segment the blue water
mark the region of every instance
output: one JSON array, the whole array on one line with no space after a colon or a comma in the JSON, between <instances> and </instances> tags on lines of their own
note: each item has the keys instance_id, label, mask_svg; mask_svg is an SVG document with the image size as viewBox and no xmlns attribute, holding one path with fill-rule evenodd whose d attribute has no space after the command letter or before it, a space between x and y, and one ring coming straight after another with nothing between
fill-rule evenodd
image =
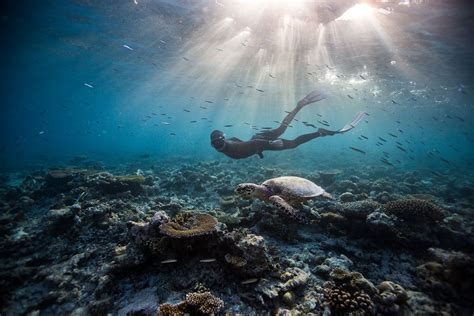
<instances>
[{"instance_id":1,"label":"blue water","mask_svg":"<svg viewBox=\"0 0 474 316\"><path fill-rule=\"evenodd\" d=\"M316 31L291 20L282 44L271 40L272 30L253 21L249 37L234 45L232 32L245 32L245 20L235 13L232 29L219 29L228 11L212 1L189 3L185 1L103 1L99 4L90 4L86 1L33 1L21 5L9 1L2 16L2 88L0 156L2 169L12 169L35 165L62 164L78 154L104 161L132 161L140 154L152 154L155 160L184 156L197 160L230 159L215 151L209 144L209 133L220 128L229 137L250 138L255 131L243 122L260 127L276 125L301 97L315 89L328 91L329 99L308 106L300 112L284 137L289 139L315 130L300 123L304 120L324 128L317 120L327 120L331 129L341 128L358 111L366 111L371 115L348 134L314 140L290 151L264 153L267 160L262 161L256 156L248 158L258 164L268 161L292 161L296 166L303 157L315 162L330 161L337 165L355 162L378 165L385 150L390 156L390 160L399 168L470 169L473 163L473 63L468 21L472 21L472 11L460 3L407 8L390 15L377 14L377 24L337 21L325 26L325 38L319 43L305 43L306 35ZM349 145L366 151L365 155L352 151ZM382 146L377 146L378 136L387 139ZM396 141L403 143L404 152L396 147Z\"/></svg>"}]
</instances>

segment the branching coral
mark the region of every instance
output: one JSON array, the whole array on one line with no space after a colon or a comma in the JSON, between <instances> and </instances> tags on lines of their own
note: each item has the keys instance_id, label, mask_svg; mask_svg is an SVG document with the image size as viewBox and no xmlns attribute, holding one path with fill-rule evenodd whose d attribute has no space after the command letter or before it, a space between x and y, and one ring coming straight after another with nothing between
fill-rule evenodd
<instances>
[{"instance_id":1,"label":"branching coral","mask_svg":"<svg viewBox=\"0 0 474 316\"><path fill-rule=\"evenodd\" d=\"M224 306L224 302L220 299L216 297L209 292L202 293L190 293L186 295L186 303L196 309L201 313L208 315L215 314L219 312Z\"/></svg>"},{"instance_id":2,"label":"branching coral","mask_svg":"<svg viewBox=\"0 0 474 316\"><path fill-rule=\"evenodd\" d=\"M217 224L217 220L212 216L208 214L204 213L181 213L176 216L174 220L164 224L160 225L160 232L163 234L173 238L183 238L199 236L208 234L214 231Z\"/></svg>"},{"instance_id":3,"label":"branching coral","mask_svg":"<svg viewBox=\"0 0 474 316\"><path fill-rule=\"evenodd\" d=\"M324 298L325 302L334 313L344 315L348 314L361 315L370 315L374 313L374 304L371 299L367 294L362 291L358 291L353 293L352 294L346 291L342 290L338 288L325 289Z\"/></svg>"},{"instance_id":4,"label":"branching coral","mask_svg":"<svg viewBox=\"0 0 474 316\"><path fill-rule=\"evenodd\" d=\"M426 224L436 222L441 220L445 217L442 209L429 201L417 199L400 199L402 200L391 201L384 205L384 211L387 213L392 214L399 218L411 223Z\"/></svg>"},{"instance_id":5,"label":"branching coral","mask_svg":"<svg viewBox=\"0 0 474 316\"><path fill-rule=\"evenodd\" d=\"M205 292L201 293L193 292L195 293L188 293L184 301L177 304L170 304L166 303L159 306L158 315L165 316L181 316L187 314L194 315L198 314L209 315L213 315L218 313L224 306L224 302L219 298L213 295L209 292Z\"/></svg>"}]
</instances>

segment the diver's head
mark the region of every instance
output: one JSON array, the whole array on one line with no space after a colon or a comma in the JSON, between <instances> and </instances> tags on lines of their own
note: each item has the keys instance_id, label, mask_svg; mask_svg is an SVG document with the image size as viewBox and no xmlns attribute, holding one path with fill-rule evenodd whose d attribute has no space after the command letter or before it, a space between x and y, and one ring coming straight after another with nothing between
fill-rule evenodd
<instances>
[{"instance_id":1,"label":"diver's head","mask_svg":"<svg viewBox=\"0 0 474 316\"><path fill-rule=\"evenodd\" d=\"M225 145L225 135L222 131L216 130L215 130L211 133L210 137L211 141L211 145L217 150L219 151L223 149Z\"/></svg>"}]
</instances>

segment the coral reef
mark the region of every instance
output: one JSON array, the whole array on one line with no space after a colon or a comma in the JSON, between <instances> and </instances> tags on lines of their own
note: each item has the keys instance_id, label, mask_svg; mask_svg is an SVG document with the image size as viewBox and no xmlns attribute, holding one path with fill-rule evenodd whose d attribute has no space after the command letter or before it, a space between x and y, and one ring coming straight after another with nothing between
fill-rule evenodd
<instances>
[{"instance_id":1,"label":"coral reef","mask_svg":"<svg viewBox=\"0 0 474 316\"><path fill-rule=\"evenodd\" d=\"M329 180L312 170L294 169L292 163L262 166L246 161L233 162L221 161L197 162L180 159L144 166L144 160L118 165L97 165L97 169L83 169L91 160L79 158L75 162L79 166L43 168L0 176L0 205L3 211L0 217L0 307L0 313L7 315L37 314L78 315L88 314L153 315L157 310L164 315L224 313L249 315L274 313L283 315L338 314L421 314L426 313L473 314L472 295L474 230L471 198L460 192L469 193L469 182L460 175L433 176L429 171L410 172L396 171L389 175L384 169L371 168L361 165L356 168L343 168ZM258 183L285 172L312 179L319 184L328 181L335 200L312 200L301 210L312 220L310 225L300 225L281 216L264 203L233 199L233 190L236 184L250 181Z\"/></svg>"}]
</instances>

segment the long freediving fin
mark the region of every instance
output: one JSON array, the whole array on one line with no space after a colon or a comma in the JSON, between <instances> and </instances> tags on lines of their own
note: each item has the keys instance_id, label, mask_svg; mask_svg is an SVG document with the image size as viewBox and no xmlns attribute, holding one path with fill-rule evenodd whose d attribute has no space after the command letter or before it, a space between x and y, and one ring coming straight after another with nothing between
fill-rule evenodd
<instances>
[{"instance_id":1,"label":"long freediving fin","mask_svg":"<svg viewBox=\"0 0 474 316\"><path fill-rule=\"evenodd\" d=\"M297 105L300 107L325 99L329 96L328 93L325 92L321 90L315 90L311 92L298 102Z\"/></svg>"},{"instance_id":2,"label":"long freediving fin","mask_svg":"<svg viewBox=\"0 0 474 316\"><path fill-rule=\"evenodd\" d=\"M343 133L348 131L354 128L367 114L366 112L361 111L357 113L356 113L355 117L352 119L353 120L344 126L344 127L337 131L339 133Z\"/></svg>"}]
</instances>

